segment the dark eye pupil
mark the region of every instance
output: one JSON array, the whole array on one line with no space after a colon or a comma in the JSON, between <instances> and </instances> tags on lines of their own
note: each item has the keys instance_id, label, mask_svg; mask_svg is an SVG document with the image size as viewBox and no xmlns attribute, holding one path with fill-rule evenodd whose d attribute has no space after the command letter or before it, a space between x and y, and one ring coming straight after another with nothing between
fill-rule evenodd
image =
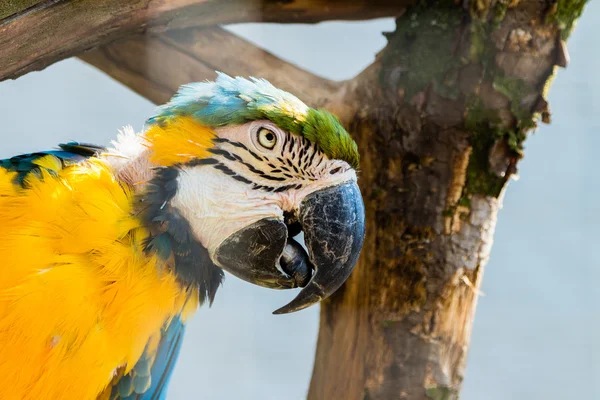
<instances>
[{"instance_id":1,"label":"dark eye pupil","mask_svg":"<svg viewBox=\"0 0 600 400\"><path fill-rule=\"evenodd\" d=\"M266 138L268 141L272 141L274 138L274 137L273 133L270 132L266 134Z\"/></svg>"}]
</instances>

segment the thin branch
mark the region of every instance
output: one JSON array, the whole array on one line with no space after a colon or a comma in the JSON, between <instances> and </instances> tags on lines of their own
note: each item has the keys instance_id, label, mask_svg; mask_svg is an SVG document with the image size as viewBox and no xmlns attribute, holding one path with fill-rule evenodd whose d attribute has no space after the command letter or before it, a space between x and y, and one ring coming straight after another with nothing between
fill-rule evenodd
<instances>
[{"instance_id":1,"label":"thin branch","mask_svg":"<svg viewBox=\"0 0 600 400\"><path fill-rule=\"evenodd\" d=\"M323 105L330 96L339 88L339 84L317 76L281 59L258 47L219 27L177 30L150 36L135 36L123 41L113 43L83 54L80 58L101 70L143 96L156 103L163 103L169 99L181 84L215 78L217 70L232 75L255 76L267 79L278 87L288 90L312 105Z\"/></svg>"},{"instance_id":2,"label":"thin branch","mask_svg":"<svg viewBox=\"0 0 600 400\"><path fill-rule=\"evenodd\" d=\"M80 0L76 1L43 1L22 12L8 17L0 21L0 80L13 79L30 71L42 69L55 62L81 53L86 50L111 42L137 32L158 33L170 29L210 26L246 22L313 23L326 20L359 20L398 15L411 0L403 0L395 2L360 0L349 2L338 0L303 0L281 1L257 0L171 0L167 1L145 0ZM4 15L10 10L0 2L0 15Z\"/></svg>"}]
</instances>

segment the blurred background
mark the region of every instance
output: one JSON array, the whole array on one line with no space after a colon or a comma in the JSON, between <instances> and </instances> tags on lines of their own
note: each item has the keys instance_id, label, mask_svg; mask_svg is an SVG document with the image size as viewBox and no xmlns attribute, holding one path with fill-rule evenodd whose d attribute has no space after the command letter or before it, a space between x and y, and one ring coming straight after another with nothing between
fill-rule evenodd
<instances>
[{"instance_id":1,"label":"blurred background","mask_svg":"<svg viewBox=\"0 0 600 400\"><path fill-rule=\"evenodd\" d=\"M543 125L526 141L526 157L519 165L519 180L509 185L499 217L491 259L486 270L474 326L462 400L600 399L600 295L595 285L600 285L600 242L598 158L600 153L600 76L600 56L596 34L600 36L600 2L590 2L568 43L572 61L566 70L561 68L550 92L552 125ZM228 277L212 308L202 308L191 321L170 388L168 399L304 399L311 374L318 327L318 306L292 315L272 316L271 312L291 299L296 294L271 291ZM121 126L130 124L138 131L155 106L81 61L70 59L13 81L0 83L0 116L2 120L0 158L53 147L61 141L76 140L108 145ZM393 18L362 22L330 22L313 25L242 24L228 27L231 31L289 61L329 79L340 80L351 78L372 62L375 54L386 44L381 32L395 29Z\"/></svg>"}]
</instances>

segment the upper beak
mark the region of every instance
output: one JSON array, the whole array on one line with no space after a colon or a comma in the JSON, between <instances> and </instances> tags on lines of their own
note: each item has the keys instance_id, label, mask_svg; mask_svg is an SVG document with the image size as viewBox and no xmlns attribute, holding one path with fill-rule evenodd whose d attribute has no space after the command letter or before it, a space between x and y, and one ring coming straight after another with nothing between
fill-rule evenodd
<instances>
[{"instance_id":1,"label":"upper beak","mask_svg":"<svg viewBox=\"0 0 600 400\"><path fill-rule=\"evenodd\" d=\"M313 192L304 198L296 212L296 216L303 231L308 254L295 240L288 236L288 227L281 221L271 218L261 220L235 233L225 240L217 249L214 256L215 260L222 268L244 280L263 286L274 288L283 288L304 287L290 303L274 312L274 314L283 314L297 311L323 300L335 292L347 279L355 266L363 244L365 230L364 217L364 206L358 185L353 181Z\"/></svg>"},{"instance_id":2,"label":"upper beak","mask_svg":"<svg viewBox=\"0 0 600 400\"><path fill-rule=\"evenodd\" d=\"M301 203L298 216L299 222L304 232L305 242L308 251L310 263L314 266L315 272L307 286L302 289L295 299L285 306L275 311L274 314L282 314L301 310L326 298L335 292L349 277L358 259L363 243L365 230L364 217L364 206L360 191L356 182L349 182L341 185L328 188L310 194Z\"/></svg>"}]
</instances>

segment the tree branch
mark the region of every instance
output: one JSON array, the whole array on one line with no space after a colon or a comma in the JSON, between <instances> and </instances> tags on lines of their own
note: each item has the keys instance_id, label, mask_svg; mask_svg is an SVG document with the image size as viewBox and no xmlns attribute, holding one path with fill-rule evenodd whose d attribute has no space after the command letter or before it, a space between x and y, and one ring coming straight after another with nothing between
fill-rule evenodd
<instances>
[{"instance_id":1,"label":"tree branch","mask_svg":"<svg viewBox=\"0 0 600 400\"><path fill-rule=\"evenodd\" d=\"M160 0L105 0L101 1L93 0L65 1L47 0L38 3L24 12L12 15L0 21L0 80L13 79L30 71L42 69L55 62L78 54L94 47L108 43L136 32L158 33L170 29L248 22L311 23L327 20L345 19L358 20L398 15L411 0L393 2L360 0L351 3L339 0L305 0L283 1L257 0ZM21 11L22 7L14 9L0 2L0 16L12 11Z\"/></svg>"},{"instance_id":2,"label":"tree branch","mask_svg":"<svg viewBox=\"0 0 600 400\"><path fill-rule=\"evenodd\" d=\"M332 93L339 88L339 84L317 76L293 65L219 27L212 27L169 31L165 33L149 36L138 35L122 41L115 42L83 54L80 58L101 70L143 96L158 104L166 102L174 93L181 84L215 78L215 69L231 75L250 76L265 78L275 85L291 92L312 105L323 105Z\"/></svg>"}]
</instances>

